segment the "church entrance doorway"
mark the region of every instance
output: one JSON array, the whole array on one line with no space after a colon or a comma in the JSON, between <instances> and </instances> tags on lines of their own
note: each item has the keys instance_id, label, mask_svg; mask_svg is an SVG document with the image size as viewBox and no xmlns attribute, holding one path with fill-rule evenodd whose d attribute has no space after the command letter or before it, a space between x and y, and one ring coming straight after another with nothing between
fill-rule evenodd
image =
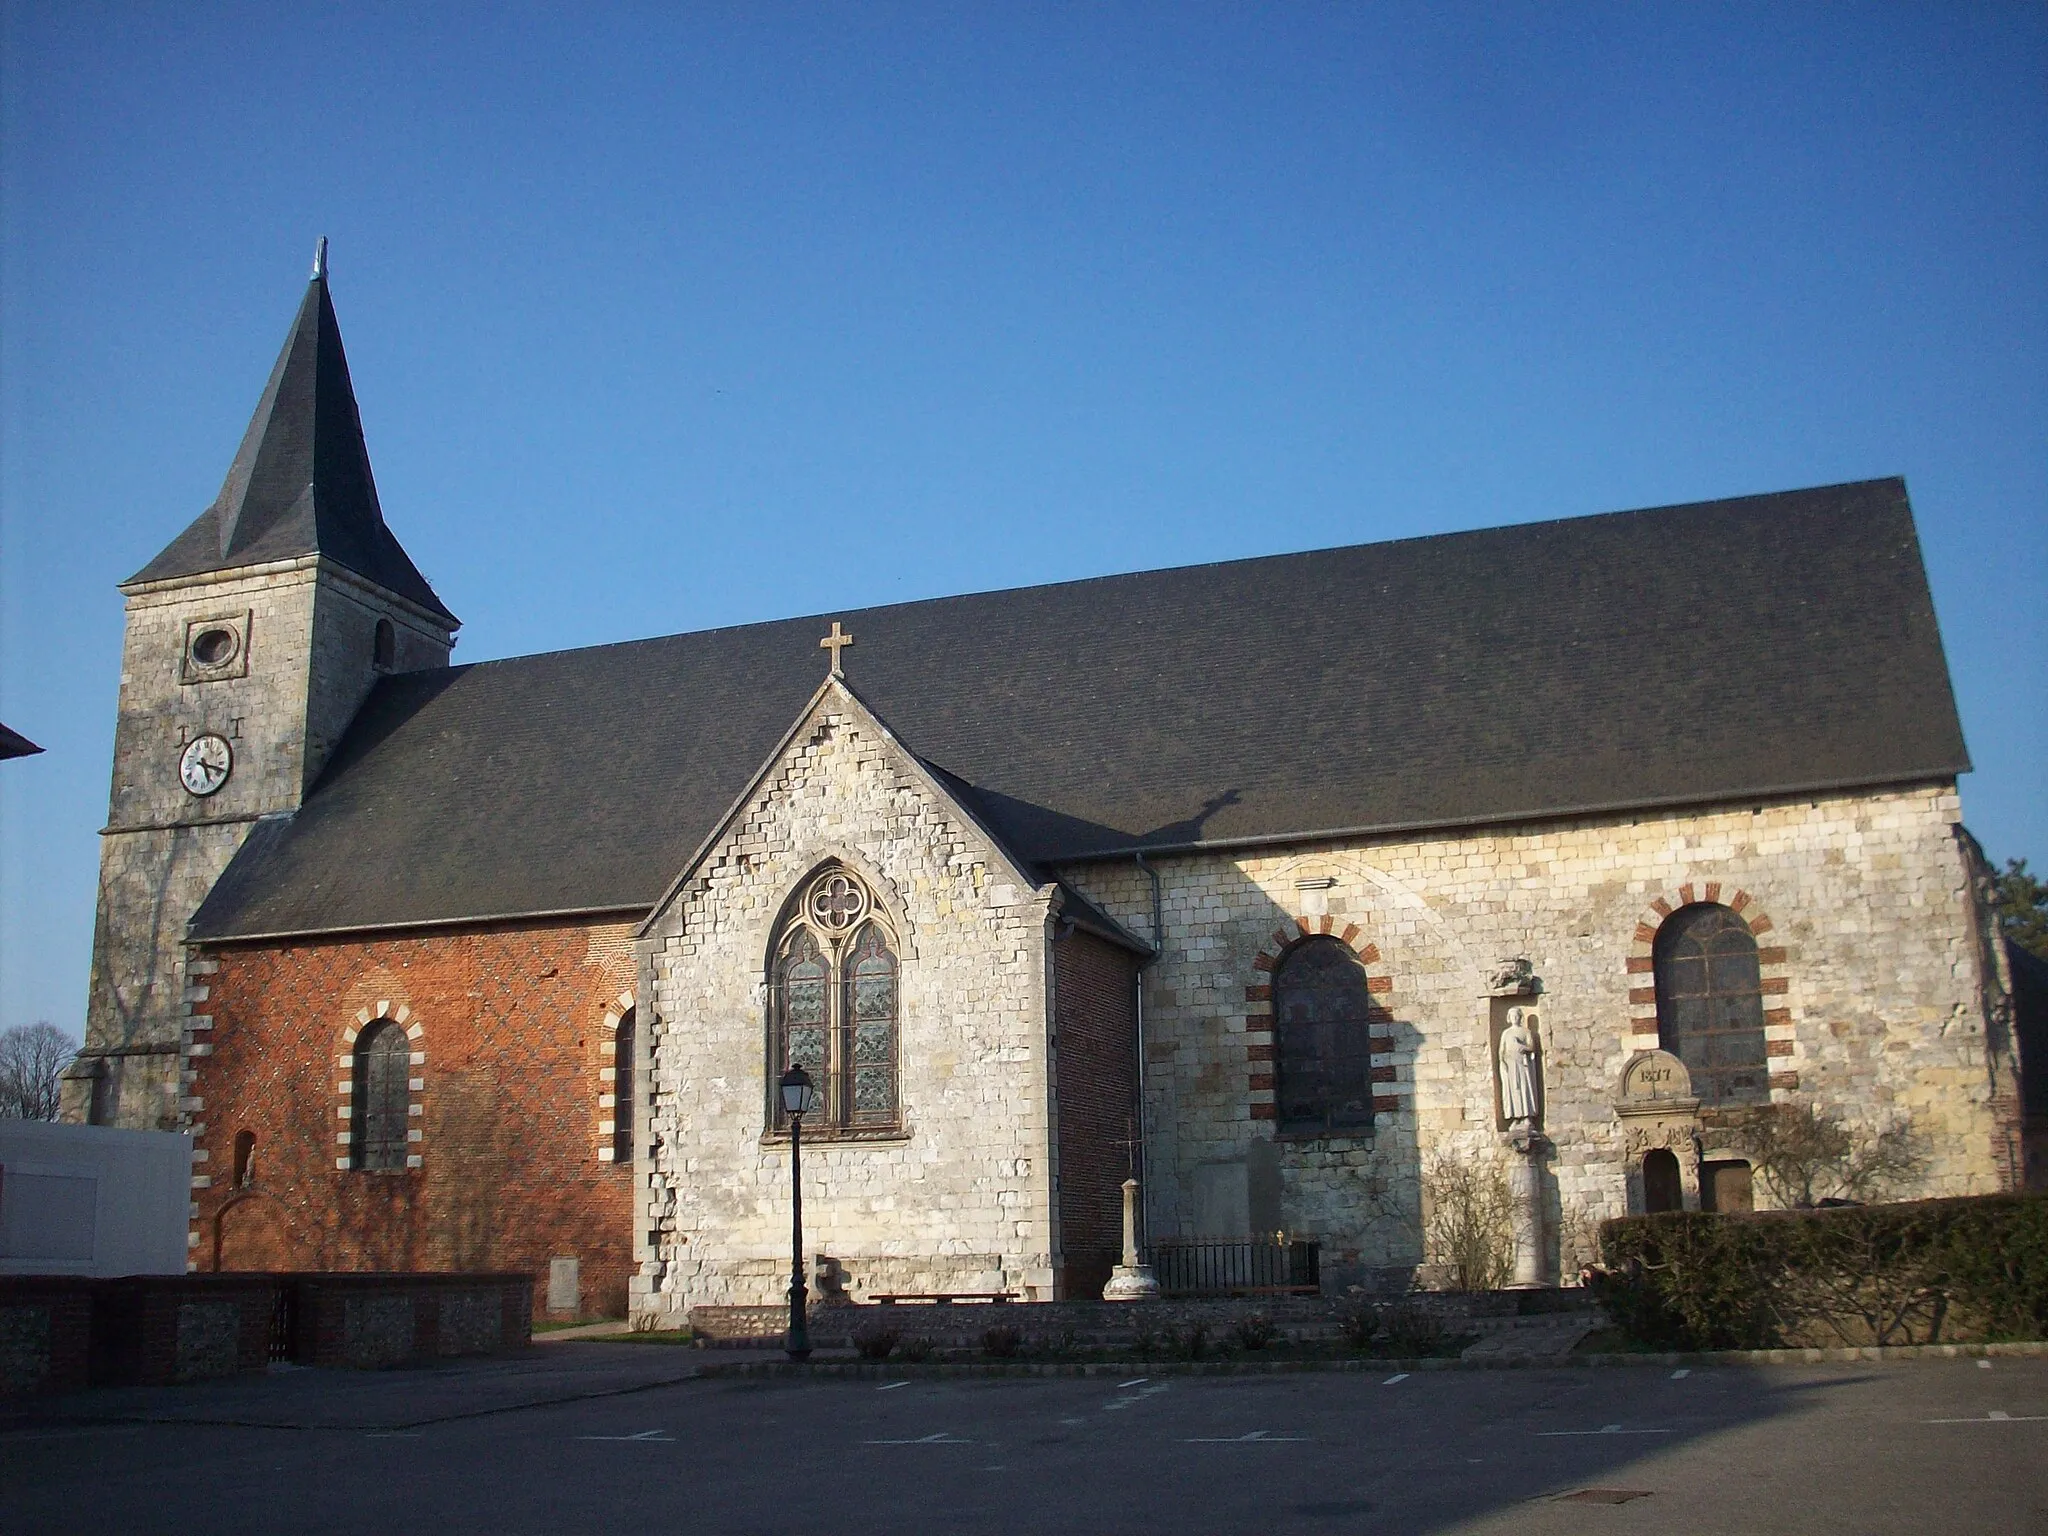
<instances>
[{"instance_id":1,"label":"church entrance doorway","mask_svg":"<svg viewBox=\"0 0 2048 1536\"><path fill-rule=\"evenodd\" d=\"M1754 1210L1752 1166L1744 1159L1707 1162L1702 1169L1702 1208L1714 1212L1749 1212Z\"/></svg>"},{"instance_id":2,"label":"church entrance doorway","mask_svg":"<svg viewBox=\"0 0 2048 1536\"><path fill-rule=\"evenodd\" d=\"M1683 1191L1680 1167L1676 1156L1669 1149L1660 1148L1649 1151L1644 1158L1642 1168L1645 1209L1651 1214L1684 1209Z\"/></svg>"}]
</instances>

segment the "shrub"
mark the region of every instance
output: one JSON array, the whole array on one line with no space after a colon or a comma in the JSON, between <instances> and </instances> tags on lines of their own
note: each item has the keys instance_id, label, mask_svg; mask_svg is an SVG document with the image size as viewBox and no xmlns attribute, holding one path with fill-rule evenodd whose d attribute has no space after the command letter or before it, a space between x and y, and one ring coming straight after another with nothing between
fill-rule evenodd
<instances>
[{"instance_id":1,"label":"shrub","mask_svg":"<svg viewBox=\"0 0 2048 1536\"><path fill-rule=\"evenodd\" d=\"M1160 1341L1157 1334L1149 1327L1143 1324L1134 1324L1131 1336L1130 1346L1131 1352L1136 1358L1149 1361L1158 1350Z\"/></svg>"},{"instance_id":2,"label":"shrub","mask_svg":"<svg viewBox=\"0 0 2048 1536\"><path fill-rule=\"evenodd\" d=\"M915 1363L929 1360L935 1354L935 1347L930 1339L919 1336L902 1341L898 1349L899 1356L903 1361Z\"/></svg>"},{"instance_id":3,"label":"shrub","mask_svg":"<svg viewBox=\"0 0 2048 1536\"><path fill-rule=\"evenodd\" d=\"M1340 1331L1349 1348L1381 1357L1415 1358L1440 1353L1451 1338L1441 1318L1426 1308L1406 1303L1378 1307L1361 1306L1339 1317Z\"/></svg>"},{"instance_id":4,"label":"shrub","mask_svg":"<svg viewBox=\"0 0 2048 1536\"><path fill-rule=\"evenodd\" d=\"M853 1331L852 1341L860 1358L874 1360L885 1360L896 1350L900 1336L897 1330L884 1325L868 1324Z\"/></svg>"},{"instance_id":5,"label":"shrub","mask_svg":"<svg viewBox=\"0 0 2048 1536\"><path fill-rule=\"evenodd\" d=\"M1447 1151L1438 1154L1423 1172L1424 1243L1429 1263L1446 1267L1458 1291L1495 1290L1507 1281L1513 1262L1512 1218L1514 1201L1504 1169L1491 1160L1463 1157Z\"/></svg>"},{"instance_id":6,"label":"shrub","mask_svg":"<svg viewBox=\"0 0 2048 1536\"><path fill-rule=\"evenodd\" d=\"M1168 1336L1168 1342L1172 1352L1176 1357L1190 1361L1199 1360L1207 1353L1209 1343L1207 1325L1200 1322L1192 1322L1171 1330Z\"/></svg>"},{"instance_id":7,"label":"shrub","mask_svg":"<svg viewBox=\"0 0 2048 1536\"><path fill-rule=\"evenodd\" d=\"M1835 1116L1810 1104L1787 1102L1756 1107L1739 1122L1735 1130L1765 1184L1782 1204L1803 1209L1817 1206L1824 1198L1861 1202L1878 1199L1893 1190L1915 1184L1924 1171L1926 1158L1920 1141L1908 1122L1900 1121L1873 1133L1852 1129Z\"/></svg>"},{"instance_id":8,"label":"shrub","mask_svg":"<svg viewBox=\"0 0 2048 1536\"><path fill-rule=\"evenodd\" d=\"M1426 1308L1413 1305L1396 1305L1387 1308L1381 1316L1381 1346L1387 1354L1403 1358L1428 1356L1440 1352L1447 1340L1447 1330L1441 1318Z\"/></svg>"},{"instance_id":9,"label":"shrub","mask_svg":"<svg viewBox=\"0 0 2048 1536\"><path fill-rule=\"evenodd\" d=\"M982 1336L982 1346L985 1353L993 1358L1006 1359L1016 1356L1022 1348L1023 1336L1017 1328L1007 1325L999 1325L986 1329Z\"/></svg>"},{"instance_id":10,"label":"shrub","mask_svg":"<svg viewBox=\"0 0 2048 1536\"><path fill-rule=\"evenodd\" d=\"M1262 1350L1275 1341L1277 1334L1272 1322L1262 1314L1255 1313L1239 1320L1233 1330L1233 1336L1238 1346L1248 1351Z\"/></svg>"},{"instance_id":11,"label":"shrub","mask_svg":"<svg viewBox=\"0 0 2048 1536\"><path fill-rule=\"evenodd\" d=\"M1369 1352L1380 1330L1380 1320L1377 1310L1369 1306L1360 1306L1346 1311L1338 1319L1340 1333L1348 1347L1361 1352Z\"/></svg>"},{"instance_id":12,"label":"shrub","mask_svg":"<svg viewBox=\"0 0 2048 1536\"><path fill-rule=\"evenodd\" d=\"M1688 1212L1616 1219L1601 1229L1607 1273L1596 1279L1596 1294L1615 1325L1643 1344L1675 1349L1730 1349L1835 1344L1901 1344L2048 1337L2048 1198L2012 1195L1924 1201L1891 1205L1729 1215Z\"/></svg>"}]
</instances>

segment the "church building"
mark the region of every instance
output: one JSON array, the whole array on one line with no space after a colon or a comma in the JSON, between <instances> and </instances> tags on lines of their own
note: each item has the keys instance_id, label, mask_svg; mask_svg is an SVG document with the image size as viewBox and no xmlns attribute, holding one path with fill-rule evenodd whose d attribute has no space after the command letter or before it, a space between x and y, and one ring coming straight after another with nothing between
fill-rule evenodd
<instances>
[{"instance_id":1,"label":"church building","mask_svg":"<svg viewBox=\"0 0 2048 1536\"><path fill-rule=\"evenodd\" d=\"M773 1089L794 1062L821 1092L802 1128L806 1233L817 1270L841 1294L1094 1295L1119 1250L1122 1182L1137 1174L1148 1241L1282 1234L1317 1243L1327 1290L1420 1264L1433 1170L1452 1163L1513 1172L1542 1212L1524 1280L1573 1276L1599 1219L1633 1210L1770 1203L1745 1139L1761 1106L1801 1103L1916 1151L1904 1194L1982 1194L2019 1185L2021 1121L2006 972L1955 783L1968 764L1904 484L1890 479L941 599L469 665L450 664L459 621L402 550L381 509L321 262L216 501L125 584L127 626L85 1050L64 1084L69 1118L190 1131L197 1149L189 1245L194 1268L530 1268L543 1306L677 1326L693 1305L777 1302L788 1279L790 1130Z\"/></svg>"}]
</instances>

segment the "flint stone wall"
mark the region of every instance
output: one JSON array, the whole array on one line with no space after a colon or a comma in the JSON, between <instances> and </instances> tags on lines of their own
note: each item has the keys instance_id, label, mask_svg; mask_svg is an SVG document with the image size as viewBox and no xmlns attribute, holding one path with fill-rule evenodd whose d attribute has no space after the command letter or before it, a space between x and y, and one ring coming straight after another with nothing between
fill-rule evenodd
<instances>
[{"instance_id":1,"label":"flint stone wall","mask_svg":"<svg viewBox=\"0 0 2048 1536\"><path fill-rule=\"evenodd\" d=\"M641 1049L652 1096L639 1128L643 1209L633 1315L661 1326L681 1326L693 1304L771 1304L787 1294L790 1234L790 1170L787 1143L767 1140L766 962L773 928L792 892L826 859L839 858L871 884L900 943L900 1138L834 1143L805 1139L802 1157L807 1264L828 1255L852 1295L891 1290L994 1291L1049 1297L1054 1280L1047 1052L1048 898L1032 888L855 701L830 694L643 939L642 996L655 1000Z\"/></svg>"},{"instance_id":2,"label":"flint stone wall","mask_svg":"<svg viewBox=\"0 0 2048 1536\"><path fill-rule=\"evenodd\" d=\"M1764 968L1784 989L1765 998L1774 1099L1809 1099L1867 1134L1907 1120L1929 1156L1920 1196L1990 1193L2007 1178L1997 1095L2011 1093L2009 1047L1988 1038L1954 786L1924 789L1539 825L1449 837L1364 839L1310 851L1160 858L1165 954L1146 974L1147 1215L1154 1238L1282 1229L1322 1240L1325 1272L1419 1260L1420 1169L1437 1154L1503 1162L1491 1068L1489 973L1504 957L1528 956L1543 986L1539 1007L1550 1155L1545 1168L1551 1273L1569 1275L1590 1255L1595 1223L1628 1211L1627 1151L1613 1100L1628 1057L1657 1043L1646 930L1662 920L1653 904L1746 896L1744 918L1768 920L1758 944L1783 956ZM1372 1027L1392 1037L1387 1109L1369 1137L1276 1138L1261 991L1272 979L1257 963L1324 922L1378 951L1368 968L1391 1020ZM1132 864L1073 865L1061 873L1138 933L1151 932L1151 885Z\"/></svg>"}]
</instances>

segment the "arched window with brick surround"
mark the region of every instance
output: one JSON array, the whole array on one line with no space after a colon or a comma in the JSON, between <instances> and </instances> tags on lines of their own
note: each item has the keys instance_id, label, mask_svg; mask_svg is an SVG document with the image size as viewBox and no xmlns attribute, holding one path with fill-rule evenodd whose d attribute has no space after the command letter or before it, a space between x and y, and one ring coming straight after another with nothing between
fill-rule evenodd
<instances>
[{"instance_id":1,"label":"arched window with brick surround","mask_svg":"<svg viewBox=\"0 0 2048 1536\"><path fill-rule=\"evenodd\" d=\"M897 945L865 883L841 866L831 865L809 878L782 918L770 956L770 1054L766 1076L771 1122L779 1132L788 1126L773 1088L788 1065L801 1065L820 1091L820 1109L805 1120L805 1135L846 1137L896 1132L901 1124L898 1078L900 971Z\"/></svg>"},{"instance_id":2,"label":"arched window with brick surround","mask_svg":"<svg viewBox=\"0 0 2048 1536\"><path fill-rule=\"evenodd\" d=\"M634 1156L634 1122L635 1100L634 1062L636 1010L629 1007L620 1017L615 1033L613 1049L614 1083L614 1163L631 1164Z\"/></svg>"},{"instance_id":3,"label":"arched window with brick surround","mask_svg":"<svg viewBox=\"0 0 2048 1536\"><path fill-rule=\"evenodd\" d=\"M1685 1061L1695 1094L1707 1105L1768 1102L1769 1090L1764 1013L1758 946L1748 926L1736 912L1715 902L1700 902L1678 908L1658 927L1653 951L1659 1045Z\"/></svg>"},{"instance_id":4,"label":"arched window with brick surround","mask_svg":"<svg viewBox=\"0 0 2048 1536\"><path fill-rule=\"evenodd\" d=\"M1367 972L1349 945L1331 936L1306 937L1287 951L1274 972L1272 988L1278 1130L1283 1134L1362 1134L1372 1130L1374 1109L1371 1077L1370 996Z\"/></svg>"},{"instance_id":5,"label":"arched window with brick surround","mask_svg":"<svg viewBox=\"0 0 2048 1536\"><path fill-rule=\"evenodd\" d=\"M394 1019L384 1019L363 1030L356 1040L352 1095L353 1166L360 1171L402 1170L406 1165L409 1122L409 1074L411 1047L405 1028Z\"/></svg>"}]
</instances>

